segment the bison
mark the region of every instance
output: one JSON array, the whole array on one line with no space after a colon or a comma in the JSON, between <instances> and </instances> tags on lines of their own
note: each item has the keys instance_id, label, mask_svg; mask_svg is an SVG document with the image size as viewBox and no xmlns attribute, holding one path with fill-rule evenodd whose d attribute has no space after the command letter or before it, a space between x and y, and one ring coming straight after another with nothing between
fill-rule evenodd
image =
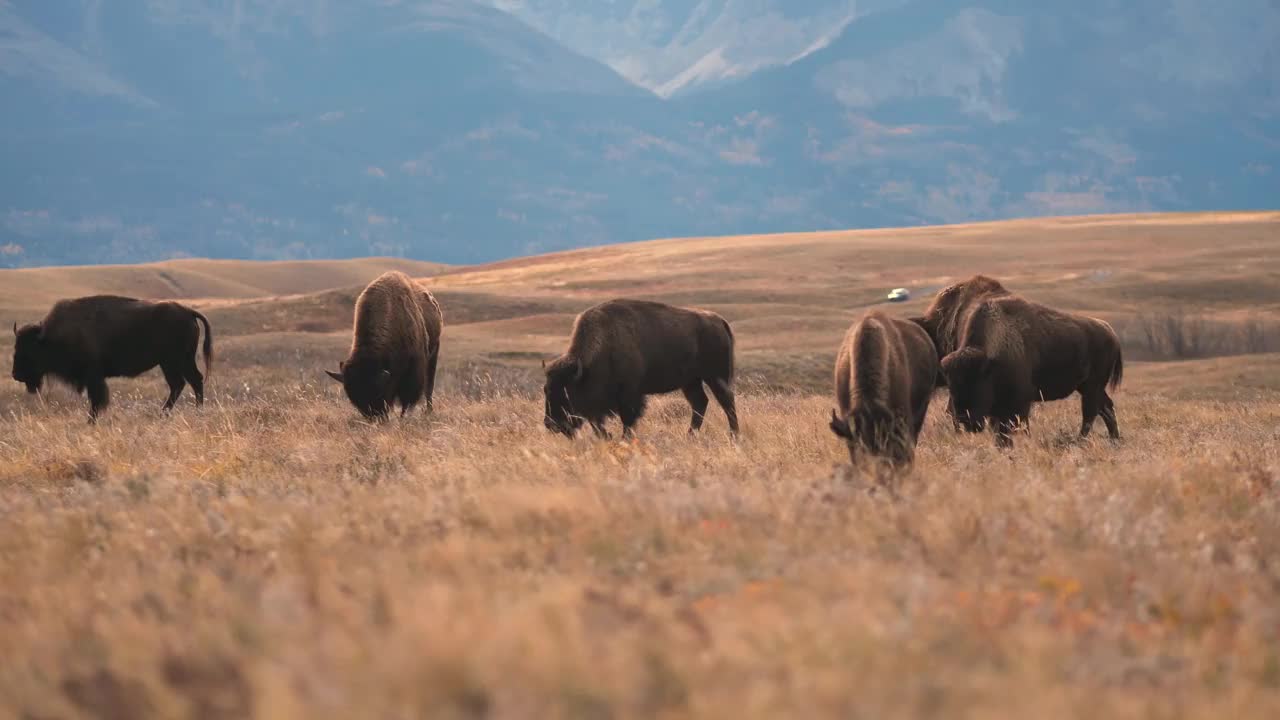
<instances>
[{"instance_id":1,"label":"bison","mask_svg":"<svg viewBox=\"0 0 1280 720\"><path fill-rule=\"evenodd\" d=\"M968 279L948 286L938 292L926 310L924 316L912 319L923 326L934 342L939 357L944 357L958 348L959 336L968 312L985 298L1007 296L1011 294L1001 283L993 278L979 274ZM958 431L963 427L956 415L949 396L946 412L951 419L953 427ZM945 376L939 373L936 386L941 387L946 385Z\"/></svg>"},{"instance_id":2,"label":"bison","mask_svg":"<svg viewBox=\"0 0 1280 720\"><path fill-rule=\"evenodd\" d=\"M386 419L394 402L399 402L402 416L424 398L429 410L433 408L433 396L443 323L441 307L431 292L401 272L389 271L378 277L361 292L355 305L353 339L348 357L340 363L338 372L325 370L329 376L340 383L353 406L368 419Z\"/></svg>"},{"instance_id":3,"label":"bison","mask_svg":"<svg viewBox=\"0 0 1280 720\"><path fill-rule=\"evenodd\" d=\"M159 365L171 390L162 410L170 411L188 382L192 386L198 405L204 402L204 380L195 358L200 338L199 323L204 325L203 353L206 371L210 372L213 352L211 327L205 315L176 302L155 302L111 295L98 295L58 301L41 322L20 327L14 324L15 342L12 377L25 385L29 393L37 393L48 375L70 384L78 393L88 391L91 423L109 405L108 377L136 377Z\"/></svg>"},{"instance_id":4,"label":"bison","mask_svg":"<svg viewBox=\"0 0 1280 720\"><path fill-rule=\"evenodd\" d=\"M971 433L981 431L988 421L993 425L999 446L1011 446L1011 430L1027 423L1033 402L1059 400L1079 391L1083 418L1079 435L1087 436L1097 415L1101 414L1112 439L1120 438L1113 402L1106 390L1118 388L1123 376L1123 363L1119 339L1110 325L1102 320L1059 311L1010 294L981 301L968 312L960 335L959 348L942 358L941 363L957 417Z\"/></svg>"},{"instance_id":5,"label":"bison","mask_svg":"<svg viewBox=\"0 0 1280 720\"><path fill-rule=\"evenodd\" d=\"M570 437L587 421L598 437L609 437L603 423L614 414L622 421L624 438L630 436L644 409L646 396L681 390L693 409L689 433L700 430L708 403L704 383L727 415L730 432L736 435L739 429L732 384L734 373L734 335L727 321L711 311L680 308L649 301L619 299L598 304L582 312L575 321L568 350L549 364L544 361L545 427Z\"/></svg>"},{"instance_id":6,"label":"bison","mask_svg":"<svg viewBox=\"0 0 1280 720\"><path fill-rule=\"evenodd\" d=\"M915 444L921 431L939 371L938 355L933 340L918 322L893 318L878 311L870 311L850 327L838 352L834 381L838 411L832 410L830 429L847 443L851 462L855 462L859 449L890 459L896 465L908 464L912 459Z\"/></svg>"}]
</instances>

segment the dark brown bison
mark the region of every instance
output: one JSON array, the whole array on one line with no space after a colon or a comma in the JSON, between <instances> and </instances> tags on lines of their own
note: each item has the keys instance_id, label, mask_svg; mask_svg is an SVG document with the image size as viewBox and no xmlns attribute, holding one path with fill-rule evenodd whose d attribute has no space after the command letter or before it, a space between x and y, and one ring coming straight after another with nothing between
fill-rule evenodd
<instances>
[{"instance_id":1,"label":"dark brown bison","mask_svg":"<svg viewBox=\"0 0 1280 720\"><path fill-rule=\"evenodd\" d=\"M888 458L898 465L910 462L923 425L939 371L938 355L932 339L919 323L890 317L878 311L870 311L849 328L836 359L834 384L838 411L832 410L830 429L847 443L851 461L855 461L859 449Z\"/></svg>"},{"instance_id":2,"label":"dark brown bison","mask_svg":"<svg viewBox=\"0 0 1280 720\"><path fill-rule=\"evenodd\" d=\"M914 318L928 333L936 346L939 357L944 357L957 349L960 335L967 313L982 300L993 297L1003 297L1011 294L1000 282L990 277L980 274L939 290L921 318ZM946 412L957 432L963 427L956 415L949 396ZM937 380L938 388L946 385L945 377L940 373Z\"/></svg>"},{"instance_id":3,"label":"dark brown bison","mask_svg":"<svg viewBox=\"0 0 1280 720\"><path fill-rule=\"evenodd\" d=\"M399 402L402 415L425 397L428 408L432 409L434 387L443 323L441 307L429 291L403 273L391 270L371 282L358 297L354 312L353 342L347 359L339 363L339 372L325 371L329 376L342 384L349 401L368 419L385 419L394 403Z\"/></svg>"},{"instance_id":4,"label":"dark brown bison","mask_svg":"<svg viewBox=\"0 0 1280 720\"><path fill-rule=\"evenodd\" d=\"M731 433L738 433L738 422L732 385L734 373L734 335L723 317L708 311L679 308L655 302L619 299L602 303L584 311L576 318L568 351L550 363L545 363L545 427L572 437L585 420L600 437L609 437L603 423L613 414L622 421L624 437L630 436L644 409L646 396L681 390L693 409L689 433L701 428L708 401L703 385L708 387L726 413Z\"/></svg>"},{"instance_id":5,"label":"dark brown bison","mask_svg":"<svg viewBox=\"0 0 1280 720\"><path fill-rule=\"evenodd\" d=\"M957 418L971 431L981 431L988 422L994 427L998 445L1010 446L1012 429L1027 424L1033 402L1060 400L1075 392L1080 392L1083 418L1080 435L1087 436L1097 415L1101 414L1111 437L1120 438L1113 403L1106 390L1120 385L1124 371L1119 339L1110 325L1103 320L1062 312L1012 295L983 300L968 312L960 337L959 348L941 360Z\"/></svg>"},{"instance_id":6,"label":"dark brown bison","mask_svg":"<svg viewBox=\"0 0 1280 720\"><path fill-rule=\"evenodd\" d=\"M965 313L976 304L990 297L1004 297L1012 294L997 280L981 274L948 286L938 291L922 317L915 320L928 331L941 357L957 350Z\"/></svg>"},{"instance_id":7,"label":"dark brown bison","mask_svg":"<svg viewBox=\"0 0 1280 720\"><path fill-rule=\"evenodd\" d=\"M171 391L162 409L170 410L188 382L192 386L197 402L203 404L204 380L195 359L200 337L199 323L204 325L203 352L207 373L212 359L212 341L210 323L201 313L175 302L154 302L119 296L98 295L58 301L40 323L13 328L16 336L12 376L32 393L38 392L46 375L52 376L69 384L79 392L87 391L90 404L90 421L94 420L110 402L106 379L112 377L136 377L159 365Z\"/></svg>"}]
</instances>

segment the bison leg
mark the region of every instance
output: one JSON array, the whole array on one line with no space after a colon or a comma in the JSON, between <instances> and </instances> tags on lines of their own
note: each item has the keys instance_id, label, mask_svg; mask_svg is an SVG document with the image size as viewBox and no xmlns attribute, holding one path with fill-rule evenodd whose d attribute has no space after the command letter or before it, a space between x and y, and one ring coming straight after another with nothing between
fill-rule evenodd
<instances>
[{"instance_id":1,"label":"bison leg","mask_svg":"<svg viewBox=\"0 0 1280 720\"><path fill-rule=\"evenodd\" d=\"M912 438L913 442L918 441L924 426L926 412L917 410L915 418L912 427Z\"/></svg>"},{"instance_id":2,"label":"bison leg","mask_svg":"<svg viewBox=\"0 0 1280 720\"><path fill-rule=\"evenodd\" d=\"M163 406L162 411L166 412L172 409L185 387L186 383L183 377L183 373L180 369L173 366L162 365L162 371L170 390L168 397Z\"/></svg>"},{"instance_id":3,"label":"bison leg","mask_svg":"<svg viewBox=\"0 0 1280 720\"><path fill-rule=\"evenodd\" d=\"M204 377L198 368L194 356L188 358L187 363L183 370L183 377L193 390L198 405L203 405L204 401Z\"/></svg>"},{"instance_id":4,"label":"bison leg","mask_svg":"<svg viewBox=\"0 0 1280 720\"><path fill-rule=\"evenodd\" d=\"M993 418L996 442L997 447L1004 448L1012 448L1013 444L1012 435L1018 424L1016 417L1004 417L1000 418Z\"/></svg>"},{"instance_id":5,"label":"bison leg","mask_svg":"<svg viewBox=\"0 0 1280 720\"><path fill-rule=\"evenodd\" d=\"M599 420L590 421L590 425L597 438L604 440L608 440L611 436L604 424L603 418Z\"/></svg>"},{"instance_id":6,"label":"bison leg","mask_svg":"<svg viewBox=\"0 0 1280 720\"><path fill-rule=\"evenodd\" d=\"M426 381L425 396L426 404L428 412L432 412L434 408L433 403L433 397L439 351L438 347L432 352L428 361Z\"/></svg>"},{"instance_id":7,"label":"bison leg","mask_svg":"<svg viewBox=\"0 0 1280 720\"><path fill-rule=\"evenodd\" d=\"M1104 389L1101 394L1102 401L1100 411L1109 433L1110 438L1114 440L1120 439L1120 435L1116 418L1114 404L1112 400Z\"/></svg>"},{"instance_id":8,"label":"bison leg","mask_svg":"<svg viewBox=\"0 0 1280 720\"><path fill-rule=\"evenodd\" d=\"M705 413L709 400L700 380L697 380L682 388L682 392L692 408L692 414L689 433L694 434L700 429L704 421Z\"/></svg>"},{"instance_id":9,"label":"bison leg","mask_svg":"<svg viewBox=\"0 0 1280 720\"><path fill-rule=\"evenodd\" d=\"M634 436L634 427L644 412L645 399L642 394L634 394L623 391L619 398L618 407L618 414L623 426L622 438L630 438Z\"/></svg>"},{"instance_id":10,"label":"bison leg","mask_svg":"<svg viewBox=\"0 0 1280 720\"><path fill-rule=\"evenodd\" d=\"M1081 391L1081 400L1082 422L1080 430L1080 437L1084 438L1088 436L1094 423L1095 419L1099 413L1101 404L1096 391Z\"/></svg>"},{"instance_id":11,"label":"bison leg","mask_svg":"<svg viewBox=\"0 0 1280 720\"><path fill-rule=\"evenodd\" d=\"M730 433L736 435L740 432L734 394L730 382L722 378L715 378L708 382L713 395L724 411L728 420Z\"/></svg>"},{"instance_id":12,"label":"bison leg","mask_svg":"<svg viewBox=\"0 0 1280 720\"><path fill-rule=\"evenodd\" d=\"M100 377L91 377L84 382L90 402L90 423L95 422L97 417L109 404L110 399L107 385L104 378Z\"/></svg>"},{"instance_id":13,"label":"bison leg","mask_svg":"<svg viewBox=\"0 0 1280 720\"><path fill-rule=\"evenodd\" d=\"M953 426L953 430L958 433L963 430L960 420L955 411L954 400L948 391L948 393L946 412L947 417L950 419Z\"/></svg>"},{"instance_id":14,"label":"bison leg","mask_svg":"<svg viewBox=\"0 0 1280 720\"><path fill-rule=\"evenodd\" d=\"M917 442L922 433L927 416L931 398L928 394L913 408L913 418L911 424L913 443Z\"/></svg>"}]
</instances>

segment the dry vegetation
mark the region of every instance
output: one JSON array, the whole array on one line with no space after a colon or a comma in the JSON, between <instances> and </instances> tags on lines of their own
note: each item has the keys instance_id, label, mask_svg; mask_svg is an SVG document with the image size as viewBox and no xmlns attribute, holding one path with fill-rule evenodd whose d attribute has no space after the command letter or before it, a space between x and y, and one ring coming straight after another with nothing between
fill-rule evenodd
<instances>
[{"instance_id":1,"label":"dry vegetation","mask_svg":"<svg viewBox=\"0 0 1280 720\"><path fill-rule=\"evenodd\" d=\"M843 325L886 287L988 270L1035 298L1130 319L1183 306L1214 320L1276 320L1275 263L1264 250L1280 223L1264 218L1056 221L1042 245L1016 242L1029 224L793 239L700 240L627 246L457 271L435 278L448 320L439 410L374 427L363 423L318 370L340 358L345 339L331 317L349 313L349 289L269 302L206 297L220 351L208 405L157 417L164 390L159 377L114 382L115 406L96 428L85 425L83 400L59 389L31 399L10 381L0 392L0 716L44 718L781 717L1276 717L1280 715L1280 361L1272 354L1131 365L1117 404L1124 442L1076 441L1078 402L1038 408L1031 437L1006 454L986 436L953 435L942 421L939 396L912 471L891 477L872 464L853 468L825 425L827 372ZM536 358L561 346L572 312L609 293L609 279L635 281L621 293L705 304L731 317L743 347L742 440L732 444L715 409L701 438L686 438L687 406L673 397L654 402L635 443L555 438L541 428ZM1238 264L1256 296L1212 295L1213 262ZM1162 252L1117 251L1101 280L1089 270L1126 233ZM898 242L898 274L867 268ZM1214 232L1216 255L1196 253L1190 232ZM1017 250L1016 262L969 256ZM707 280L679 279L702 268L720 273Z\"/></svg>"}]
</instances>

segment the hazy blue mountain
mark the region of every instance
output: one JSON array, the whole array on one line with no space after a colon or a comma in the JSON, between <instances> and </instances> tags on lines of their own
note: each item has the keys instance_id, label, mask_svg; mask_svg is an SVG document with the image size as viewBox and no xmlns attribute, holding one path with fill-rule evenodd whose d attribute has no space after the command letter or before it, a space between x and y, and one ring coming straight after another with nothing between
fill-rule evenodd
<instances>
[{"instance_id":1,"label":"hazy blue mountain","mask_svg":"<svg viewBox=\"0 0 1280 720\"><path fill-rule=\"evenodd\" d=\"M841 224L853 221L930 222L1120 210L1274 207L1280 195L1280 79L1280 6L1266 0L1250 0L1221 9L1207 3L1091 0L1065 8L1027 9L1017 1L910 2L852 22L835 41L791 64L759 72L746 81L678 100L692 115L757 113L767 129L747 139L753 165L769 168L778 194L799 186L810 190L809 207Z\"/></svg>"},{"instance_id":2,"label":"hazy blue mountain","mask_svg":"<svg viewBox=\"0 0 1280 720\"><path fill-rule=\"evenodd\" d=\"M615 0L581 4L554 0L119 0L0 2L0 265L151 260L179 255L271 258L388 254L470 263L530 252L662 236L889 225L1104 211L1275 207L1280 183L1280 7L1272 0L1244 0L1224 6L1201 0L1086 0L1058 7L1001 0L782 3L775 0Z\"/></svg>"},{"instance_id":3,"label":"hazy blue mountain","mask_svg":"<svg viewBox=\"0 0 1280 720\"><path fill-rule=\"evenodd\" d=\"M99 261L162 257L176 253L261 257L408 252L453 260L493 257L538 248L552 225L565 231L550 237L608 239L597 230L571 231L567 208L628 178L586 180L608 165L587 136L590 127L603 137L618 132L616 117L663 116L656 98L594 61L578 56L508 15L475 3L445 0L414 4L349 3L316 18L313 3L245 3L242 17L212 2L114 3L110 11L94 3L28 4L0 6L0 62L6 106L31 109L2 117L4 243L23 248L6 256L11 262ZM521 223L540 224L522 233Z\"/></svg>"},{"instance_id":4,"label":"hazy blue mountain","mask_svg":"<svg viewBox=\"0 0 1280 720\"><path fill-rule=\"evenodd\" d=\"M588 2L573 0L489 0L494 6L509 11L577 51L608 64L630 80L665 97L746 77L759 69L791 63L835 39L852 20L901 3L905 0L715 0L632 0Z\"/></svg>"}]
</instances>

